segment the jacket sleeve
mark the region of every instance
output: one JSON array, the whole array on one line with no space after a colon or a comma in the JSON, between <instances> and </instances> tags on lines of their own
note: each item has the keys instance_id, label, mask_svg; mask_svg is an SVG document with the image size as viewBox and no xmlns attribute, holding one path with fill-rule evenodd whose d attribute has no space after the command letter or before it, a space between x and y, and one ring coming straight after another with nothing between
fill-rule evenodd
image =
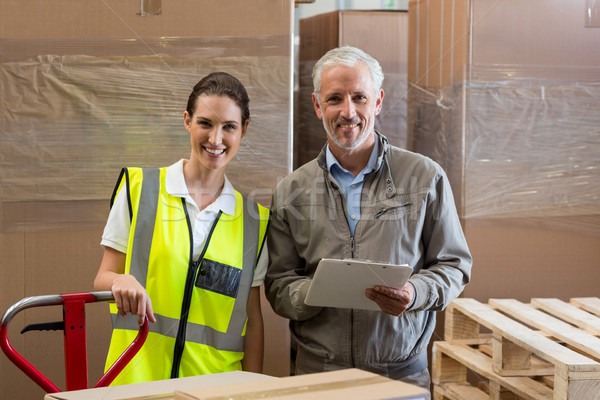
<instances>
[{"instance_id":1,"label":"jacket sleeve","mask_svg":"<svg viewBox=\"0 0 600 400\"><path fill-rule=\"evenodd\" d=\"M422 269L410 278L410 282L414 285L416 294L411 310L428 310L437 311L442 310L461 293L465 286L470 280L472 261L456 208L451 188L445 173L441 169L431 185L427 201L422 237L424 249L424 260Z\"/></svg>"},{"instance_id":2,"label":"jacket sleeve","mask_svg":"<svg viewBox=\"0 0 600 400\"><path fill-rule=\"evenodd\" d=\"M276 191L271 202L271 218L267 242L269 257L269 265L265 279L265 290L266 296L275 312L281 316L293 320L305 320L311 318L319 313L323 307L307 306L304 301L312 279L305 274L305 262L296 251L295 240L302 240L302 238L293 238L290 229L290 223L301 223L301 221L293 219L293 213L288 211L285 207L285 202L278 203L277 198L283 196Z\"/></svg>"}]
</instances>

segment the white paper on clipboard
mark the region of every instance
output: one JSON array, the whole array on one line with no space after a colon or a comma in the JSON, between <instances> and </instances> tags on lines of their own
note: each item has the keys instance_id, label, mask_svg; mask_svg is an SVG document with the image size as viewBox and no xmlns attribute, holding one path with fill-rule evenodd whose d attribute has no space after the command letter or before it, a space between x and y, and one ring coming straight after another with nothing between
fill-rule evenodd
<instances>
[{"instance_id":1,"label":"white paper on clipboard","mask_svg":"<svg viewBox=\"0 0 600 400\"><path fill-rule=\"evenodd\" d=\"M365 290L376 285L380 285L397 288L402 288L414 270L410 266L380 263L351 259L322 259L319 263L305 299L306 305L381 311L378 305L366 297Z\"/></svg>"}]
</instances>

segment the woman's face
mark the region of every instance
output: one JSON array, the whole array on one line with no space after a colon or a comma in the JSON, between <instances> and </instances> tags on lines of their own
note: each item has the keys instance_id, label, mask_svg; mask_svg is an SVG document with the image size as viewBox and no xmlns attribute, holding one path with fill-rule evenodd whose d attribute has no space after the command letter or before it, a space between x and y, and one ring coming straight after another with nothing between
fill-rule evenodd
<instances>
[{"instance_id":1,"label":"woman's face","mask_svg":"<svg viewBox=\"0 0 600 400\"><path fill-rule=\"evenodd\" d=\"M196 101L196 107L194 114L190 116L188 112L184 112L184 120L186 128L191 134L191 161L209 170L219 170L224 168L237 152L241 138L245 135L249 120L242 124L242 113L235 101L226 96L206 95L200 95Z\"/></svg>"}]
</instances>

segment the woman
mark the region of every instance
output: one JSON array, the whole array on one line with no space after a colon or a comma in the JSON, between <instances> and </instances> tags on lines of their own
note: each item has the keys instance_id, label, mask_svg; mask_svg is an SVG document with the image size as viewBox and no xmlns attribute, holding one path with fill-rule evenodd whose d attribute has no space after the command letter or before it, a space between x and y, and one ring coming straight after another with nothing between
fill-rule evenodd
<instances>
[{"instance_id":1,"label":"woman","mask_svg":"<svg viewBox=\"0 0 600 400\"><path fill-rule=\"evenodd\" d=\"M113 333L106 366L110 367L134 338L146 315L151 323L149 335L143 347L112 384L123 384L237 370L262 372L263 352L263 324L260 306L259 287L263 282L266 269L266 251L262 251L268 220L267 209L243 197L233 188L225 175L225 167L236 153L249 124L249 100L244 86L234 77L225 72L211 73L197 83L190 95L184 117L184 124L191 136L191 156L166 168L156 169L125 168L121 173L111 200L111 210L103 236L104 255L94 283L95 290L111 290L116 302L111 307Z\"/></svg>"}]
</instances>

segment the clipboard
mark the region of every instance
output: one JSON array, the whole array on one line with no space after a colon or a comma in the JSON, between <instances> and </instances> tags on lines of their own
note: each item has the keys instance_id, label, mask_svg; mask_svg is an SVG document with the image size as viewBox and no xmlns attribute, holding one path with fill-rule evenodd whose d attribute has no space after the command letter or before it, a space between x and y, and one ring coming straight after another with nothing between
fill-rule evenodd
<instances>
[{"instance_id":1,"label":"clipboard","mask_svg":"<svg viewBox=\"0 0 600 400\"><path fill-rule=\"evenodd\" d=\"M365 290L376 285L380 285L402 289L413 272L412 266L404 265L389 264L351 259L322 259L319 263L308 290L305 300L306 305L381 311L379 306L374 302L366 297Z\"/></svg>"}]
</instances>

